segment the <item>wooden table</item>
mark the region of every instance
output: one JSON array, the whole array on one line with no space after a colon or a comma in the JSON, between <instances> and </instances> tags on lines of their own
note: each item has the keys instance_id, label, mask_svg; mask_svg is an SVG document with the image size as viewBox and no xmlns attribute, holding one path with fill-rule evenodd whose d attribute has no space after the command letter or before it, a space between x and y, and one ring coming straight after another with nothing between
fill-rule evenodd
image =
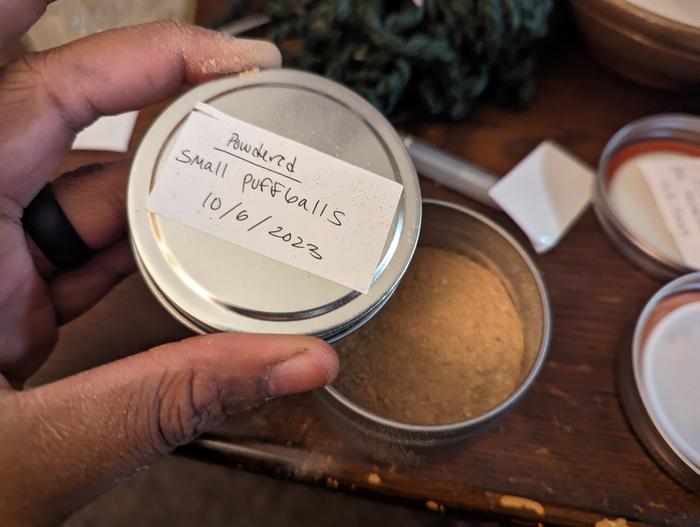
<instances>
[{"instance_id":1,"label":"wooden table","mask_svg":"<svg viewBox=\"0 0 700 527\"><path fill-rule=\"evenodd\" d=\"M220 430L182 451L186 453L249 470L344 491L425 502L431 500L451 513L464 511L528 521L566 525L592 525L604 518L625 518L616 525L700 525L700 500L672 481L650 458L630 430L620 406L616 388L616 359L625 349L623 341L644 303L660 285L627 263L606 238L590 210L553 252L536 258L552 297L554 331L550 355L539 378L519 406L494 428L448 452L429 456L416 465L380 463L358 453L350 440L335 433L322 416L312 395L300 396L278 401L226 423ZM503 175L542 140L552 138L594 167L607 138L628 121L652 113L677 111L698 112L699 98L651 90L621 80L592 61L578 42L556 41L544 47L537 75L538 85L533 103L526 111L512 112L483 102L465 121L457 123L427 122L410 126L410 131L429 142ZM41 382L187 334L152 299L137 276L127 281L93 311L66 328L56 353L34 382ZM422 179L423 194L478 208L506 227L527 245L526 240L506 216L481 207L460 196ZM133 145L137 144L145 129L161 107L155 106L142 112ZM84 153L70 155L66 168L105 156Z\"/></svg>"}]
</instances>

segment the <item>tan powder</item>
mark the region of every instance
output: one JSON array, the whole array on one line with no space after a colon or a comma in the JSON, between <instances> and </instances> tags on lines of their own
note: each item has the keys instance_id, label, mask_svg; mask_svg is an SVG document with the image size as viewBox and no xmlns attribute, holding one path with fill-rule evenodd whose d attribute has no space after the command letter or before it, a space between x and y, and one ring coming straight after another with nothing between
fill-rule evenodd
<instances>
[{"instance_id":1,"label":"tan powder","mask_svg":"<svg viewBox=\"0 0 700 527\"><path fill-rule=\"evenodd\" d=\"M499 404L514 390L520 378L524 345L522 324L511 298L496 274L466 257L442 249L419 247L411 266L394 296L375 318L336 346L341 356L341 372L335 386L355 402L376 414L405 423L429 425L455 422L483 413Z\"/></svg>"}]
</instances>

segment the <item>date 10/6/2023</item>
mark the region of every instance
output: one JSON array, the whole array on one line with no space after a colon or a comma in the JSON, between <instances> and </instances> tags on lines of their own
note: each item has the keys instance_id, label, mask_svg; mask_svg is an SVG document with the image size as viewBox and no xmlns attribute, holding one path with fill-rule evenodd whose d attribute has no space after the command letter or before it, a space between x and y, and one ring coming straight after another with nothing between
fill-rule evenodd
<instances>
[{"instance_id":1,"label":"date 10/6/2023","mask_svg":"<svg viewBox=\"0 0 700 527\"><path fill-rule=\"evenodd\" d=\"M273 218L271 215L261 218L256 221L250 218L250 213L247 209L243 208L243 202L239 201L231 206L225 205L221 198L217 196L212 192L209 192L202 202L201 207L206 210L216 213L218 220L222 220L228 217L233 220L248 226L246 231L250 232L260 228L269 228L270 222ZM284 227L277 225L274 229L266 230L266 234L288 244L293 248L306 251L313 258L319 260L323 259L318 246L312 243L306 242L301 236L294 234Z\"/></svg>"}]
</instances>

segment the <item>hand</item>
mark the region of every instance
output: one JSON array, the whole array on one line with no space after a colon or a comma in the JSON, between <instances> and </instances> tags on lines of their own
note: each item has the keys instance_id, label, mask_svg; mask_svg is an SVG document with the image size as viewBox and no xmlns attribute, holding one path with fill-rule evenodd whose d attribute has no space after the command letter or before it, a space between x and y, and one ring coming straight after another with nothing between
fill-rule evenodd
<instances>
[{"instance_id":1,"label":"hand","mask_svg":"<svg viewBox=\"0 0 700 527\"><path fill-rule=\"evenodd\" d=\"M124 201L127 167L123 162L88 167L54 180L54 193L76 230L96 255L79 269L55 271L23 231L20 221L25 207L48 181L70 146L76 132L100 116L142 107L176 92L184 84L192 84L252 67L276 67L280 63L279 51L269 43L233 39L208 30L172 23L156 23L95 35L47 52L29 55L0 70L0 358L0 525L53 524L121 479L217 425L228 416L275 397L323 386L336 376L339 361L330 346L311 337L219 334L192 338L157 348L47 385L21 392L22 382L43 363L55 343L58 325L86 311L135 267L126 242ZM25 0L0 3L0 46L27 28L43 12L46 0Z\"/></svg>"}]
</instances>

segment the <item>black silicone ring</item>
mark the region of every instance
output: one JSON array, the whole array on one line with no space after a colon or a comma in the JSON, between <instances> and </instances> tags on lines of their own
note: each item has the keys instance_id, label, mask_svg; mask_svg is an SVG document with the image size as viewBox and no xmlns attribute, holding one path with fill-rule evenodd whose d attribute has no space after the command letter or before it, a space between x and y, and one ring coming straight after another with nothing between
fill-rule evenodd
<instances>
[{"instance_id":1,"label":"black silicone ring","mask_svg":"<svg viewBox=\"0 0 700 527\"><path fill-rule=\"evenodd\" d=\"M37 195L25 209L22 220L24 229L50 262L57 268L66 269L77 267L90 259L93 253L73 227L54 195L50 184L47 184Z\"/></svg>"}]
</instances>

